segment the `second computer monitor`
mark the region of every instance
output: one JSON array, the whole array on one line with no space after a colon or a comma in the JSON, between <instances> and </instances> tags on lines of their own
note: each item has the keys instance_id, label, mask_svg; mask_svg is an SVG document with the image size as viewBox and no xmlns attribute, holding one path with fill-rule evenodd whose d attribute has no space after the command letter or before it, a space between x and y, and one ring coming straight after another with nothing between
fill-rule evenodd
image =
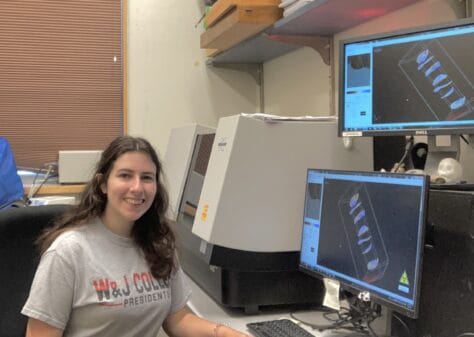
<instances>
[{"instance_id":1,"label":"second computer monitor","mask_svg":"<svg viewBox=\"0 0 474 337\"><path fill-rule=\"evenodd\" d=\"M407 135L427 135L442 134L451 135L474 133L474 69L471 61L474 56L474 21L470 18L448 23L444 22L427 27L418 27L411 29L353 38L340 42L339 126L342 136Z\"/></svg>"},{"instance_id":2,"label":"second computer monitor","mask_svg":"<svg viewBox=\"0 0 474 337\"><path fill-rule=\"evenodd\" d=\"M368 292L373 300L411 317L417 316L427 202L428 178L420 175L396 174L376 172L356 172L310 169L307 173L307 178L300 264L302 270L318 277L326 277L338 280L343 288L355 293Z\"/></svg>"}]
</instances>

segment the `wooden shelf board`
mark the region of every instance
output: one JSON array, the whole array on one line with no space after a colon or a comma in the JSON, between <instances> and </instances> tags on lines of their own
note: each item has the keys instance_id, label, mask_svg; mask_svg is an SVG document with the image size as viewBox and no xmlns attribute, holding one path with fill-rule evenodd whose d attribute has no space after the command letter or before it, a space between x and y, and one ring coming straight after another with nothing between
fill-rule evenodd
<instances>
[{"instance_id":1,"label":"wooden shelf board","mask_svg":"<svg viewBox=\"0 0 474 337\"><path fill-rule=\"evenodd\" d=\"M219 54L212 58L212 63L262 63L266 60L280 56L299 48L300 46L284 43L272 41L262 34L258 34L258 35L247 40L230 49Z\"/></svg>"},{"instance_id":2,"label":"wooden shelf board","mask_svg":"<svg viewBox=\"0 0 474 337\"><path fill-rule=\"evenodd\" d=\"M277 21L262 32L243 41L231 48L214 56L209 63L261 63L295 50L302 46L297 44L288 44L268 39L266 34L275 35L289 35L330 36L380 16L413 4L421 0L315 0L294 13Z\"/></svg>"},{"instance_id":3,"label":"wooden shelf board","mask_svg":"<svg viewBox=\"0 0 474 337\"><path fill-rule=\"evenodd\" d=\"M345 0L316 0L301 8L291 15L283 18L275 23L269 32L273 34L306 35L332 35L394 11L415 3L420 0L353 0L349 1Z\"/></svg>"}]
</instances>

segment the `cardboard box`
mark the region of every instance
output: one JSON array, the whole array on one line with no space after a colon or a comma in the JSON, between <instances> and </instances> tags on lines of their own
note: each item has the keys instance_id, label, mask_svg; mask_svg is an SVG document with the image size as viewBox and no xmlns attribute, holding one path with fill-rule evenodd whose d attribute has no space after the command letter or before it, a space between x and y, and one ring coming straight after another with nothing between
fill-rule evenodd
<instances>
[{"instance_id":1,"label":"cardboard box","mask_svg":"<svg viewBox=\"0 0 474 337\"><path fill-rule=\"evenodd\" d=\"M211 27L224 17L227 14L236 7L245 7L249 8L254 7L276 7L282 2L279 0L219 0L214 3L204 19L204 24L207 28Z\"/></svg>"},{"instance_id":2,"label":"cardboard box","mask_svg":"<svg viewBox=\"0 0 474 337\"><path fill-rule=\"evenodd\" d=\"M201 48L212 49L216 49L220 52L230 48L240 42L260 32L271 25L276 21L282 17L282 10L276 6L256 6L254 2L253 4L247 6L241 5L234 6L223 15L213 26L208 28L201 36Z\"/></svg>"}]
</instances>

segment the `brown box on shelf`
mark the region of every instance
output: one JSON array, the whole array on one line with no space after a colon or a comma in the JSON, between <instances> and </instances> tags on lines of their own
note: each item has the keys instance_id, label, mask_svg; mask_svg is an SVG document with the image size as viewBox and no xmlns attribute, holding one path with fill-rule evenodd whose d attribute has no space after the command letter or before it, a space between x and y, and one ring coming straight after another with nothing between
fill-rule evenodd
<instances>
[{"instance_id":1,"label":"brown box on shelf","mask_svg":"<svg viewBox=\"0 0 474 337\"><path fill-rule=\"evenodd\" d=\"M213 26L208 28L201 36L201 48L216 49L220 52L225 50L250 37L260 32L282 17L282 10L275 5L269 6L264 6L253 4L246 6L242 5L238 5L229 10Z\"/></svg>"},{"instance_id":2,"label":"brown box on shelf","mask_svg":"<svg viewBox=\"0 0 474 337\"><path fill-rule=\"evenodd\" d=\"M221 19L229 12L238 6L243 7L258 7L262 6L264 7L269 6L273 6L277 7L281 2L280 0L219 0L214 3L209 11L206 15L204 19L204 23L205 27L210 27L217 23Z\"/></svg>"},{"instance_id":3,"label":"brown box on shelf","mask_svg":"<svg viewBox=\"0 0 474 337\"><path fill-rule=\"evenodd\" d=\"M219 54L221 51L217 49L206 49L205 52L206 56L209 57L213 57Z\"/></svg>"}]
</instances>

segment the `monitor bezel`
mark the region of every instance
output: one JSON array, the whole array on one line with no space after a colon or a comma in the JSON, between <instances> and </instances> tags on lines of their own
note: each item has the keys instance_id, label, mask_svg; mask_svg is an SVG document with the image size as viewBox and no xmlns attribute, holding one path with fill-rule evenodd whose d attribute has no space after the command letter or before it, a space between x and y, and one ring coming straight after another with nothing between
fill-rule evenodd
<instances>
[{"instance_id":1,"label":"monitor bezel","mask_svg":"<svg viewBox=\"0 0 474 337\"><path fill-rule=\"evenodd\" d=\"M465 125L442 127L437 126L433 127L426 126L414 128L393 129L373 130L366 129L356 130L347 130L344 128L345 118L344 109L345 97L344 93L345 85L345 45L350 44L391 38L399 36L421 34L432 31L441 30L466 26L474 25L474 17L470 17L447 22L445 22L399 30L356 37L345 39L339 41L339 75L338 98L338 133L339 137L381 136L418 136L441 135L453 135L474 134L474 116L470 125Z\"/></svg>"},{"instance_id":2,"label":"monitor bezel","mask_svg":"<svg viewBox=\"0 0 474 337\"><path fill-rule=\"evenodd\" d=\"M370 291L370 300L376 303L414 319L418 318L420 304L421 282L423 274L423 264L426 228L427 221L429 189L430 180L428 175L424 175L400 173L386 173L389 175L397 177L406 176L418 176L423 178L424 193L423 197L424 203L422 210L423 214L423 224L420 229L420 237L419 237L421 248L419 251L419 274L416 280L414 302L413 308L408 308L388 300L374 292ZM345 290L352 294L357 295L363 292L367 292L367 289L364 289L341 278L332 276L324 273L324 272L311 269L302 264L301 257L302 248L300 254L298 264L298 269L302 272L314 277L322 280L328 278L339 282L341 290ZM305 201L304 205L306 205L307 197L306 190L308 182L308 176L310 171L318 171L339 174L349 174L378 175L382 172L357 171L345 170L321 169L309 168L306 173L305 194ZM301 234L301 246L303 243L304 229L302 227ZM302 224L304 227L304 212Z\"/></svg>"}]
</instances>

